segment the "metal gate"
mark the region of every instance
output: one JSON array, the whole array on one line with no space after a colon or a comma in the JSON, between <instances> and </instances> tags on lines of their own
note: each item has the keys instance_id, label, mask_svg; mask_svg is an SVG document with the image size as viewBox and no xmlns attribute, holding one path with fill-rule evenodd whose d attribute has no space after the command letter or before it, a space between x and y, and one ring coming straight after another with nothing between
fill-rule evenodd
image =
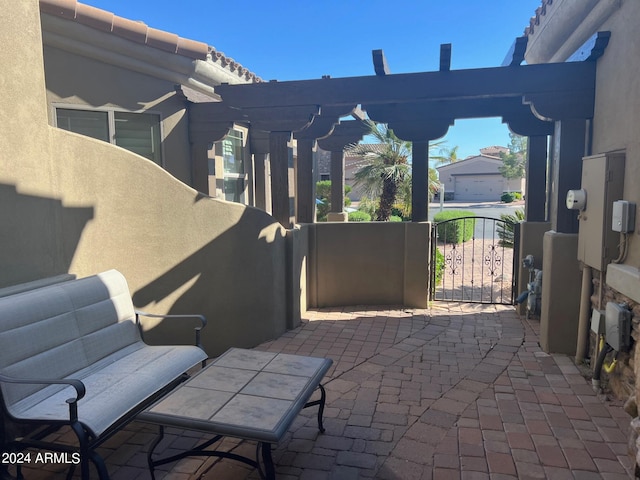
<instances>
[{"instance_id":1,"label":"metal gate","mask_svg":"<svg viewBox=\"0 0 640 480\"><path fill-rule=\"evenodd\" d=\"M433 224L431 239L431 265L430 300L475 303L502 304L513 304L515 285L515 268L517 264L518 241L513 222L487 217L461 217Z\"/></svg>"}]
</instances>

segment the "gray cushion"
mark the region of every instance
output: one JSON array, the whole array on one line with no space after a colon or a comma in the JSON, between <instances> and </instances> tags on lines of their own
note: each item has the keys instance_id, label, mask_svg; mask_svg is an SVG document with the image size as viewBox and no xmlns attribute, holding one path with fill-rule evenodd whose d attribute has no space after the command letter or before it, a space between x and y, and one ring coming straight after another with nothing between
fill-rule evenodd
<instances>
[{"instance_id":1,"label":"gray cushion","mask_svg":"<svg viewBox=\"0 0 640 480\"><path fill-rule=\"evenodd\" d=\"M79 402L79 418L98 435L128 411L205 358L206 354L196 346L174 346L152 347L145 344L135 323L135 312L126 280L118 271L111 270L91 277L55 284L9 296L0 299L0 373L17 378L76 379L83 381L87 389L86 397ZM25 385L2 383L2 396L10 414L19 419L60 420L68 419L68 406L64 400L75 397L74 389L65 386Z\"/></svg>"},{"instance_id":2,"label":"gray cushion","mask_svg":"<svg viewBox=\"0 0 640 480\"><path fill-rule=\"evenodd\" d=\"M193 346L149 346L139 342L107 357L97 363L74 374L72 378L79 379L86 385L87 395L78 402L78 418L98 436L127 412L207 357L200 348ZM17 418L35 420L67 420L69 416L69 407L65 400L75 397L74 388L55 385L44 388L8 407L10 414Z\"/></svg>"}]
</instances>

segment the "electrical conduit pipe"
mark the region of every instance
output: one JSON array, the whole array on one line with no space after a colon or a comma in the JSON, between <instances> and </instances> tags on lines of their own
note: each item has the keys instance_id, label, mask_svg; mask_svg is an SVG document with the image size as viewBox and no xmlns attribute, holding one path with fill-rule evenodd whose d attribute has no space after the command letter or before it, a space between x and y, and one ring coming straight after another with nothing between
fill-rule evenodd
<instances>
[{"instance_id":1,"label":"electrical conduit pipe","mask_svg":"<svg viewBox=\"0 0 640 480\"><path fill-rule=\"evenodd\" d=\"M580 303L579 320L577 340L575 363L578 364L582 363L585 357L588 343L589 333L589 322L591 307L592 279L592 268L584 264L582 274L582 279Z\"/></svg>"}]
</instances>

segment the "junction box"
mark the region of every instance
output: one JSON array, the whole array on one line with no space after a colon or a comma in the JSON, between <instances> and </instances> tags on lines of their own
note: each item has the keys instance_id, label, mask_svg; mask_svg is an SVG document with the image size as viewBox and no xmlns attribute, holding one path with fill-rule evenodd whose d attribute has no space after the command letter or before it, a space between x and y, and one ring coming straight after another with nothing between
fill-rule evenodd
<instances>
[{"instance_id":1,"label":"junction box","mask_svg":"<svg viewBox=\"0 0 640 480\"><path fill-rule=\"evenodd\" d=\"M606 342L616 351L627 351L630 345L631 319L631 312L625 305L621 305L613 302L608 302L606 306L605 323L605 334Z\"/></svg>"},{"instance_id":2,"label":"junction box","mask_svg":"<svg viewBox=\"0 0 640 480\"><path fill-rule=\"evenodd\" d=\"M625 156L624 152L614 152L605 154L584 157L582 167L582 182L581 187L586 193L586 204L579 216L578 259L588 265L600 271L605 271L608 264L618 256L619 233L612 231L612 213L614 201L622 199L624 186Z\"/></svg>"}]
</instances>

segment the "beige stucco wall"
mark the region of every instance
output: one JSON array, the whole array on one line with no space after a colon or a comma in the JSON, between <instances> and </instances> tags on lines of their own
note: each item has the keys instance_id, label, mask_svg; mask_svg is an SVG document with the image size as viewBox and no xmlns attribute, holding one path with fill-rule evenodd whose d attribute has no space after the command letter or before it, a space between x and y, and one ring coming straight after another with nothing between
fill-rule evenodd
<instances>
[{"instance_id":1,"label":"beige stucco wall","mask_svg":"<svg viewBox=\"0 0 640 480\"><path fill-rule=\"evenodd\" d=\"M0 236L0 287L67 272L81 277L114 267L126 276L137 307L160 313L204 313L210 324L203 333L205 346L211 356L232 345L251 346L282 333L286 323L285 296L286 231L271 217L259 210L203 197L148 160L109 144L49 127L38 6L37 0L0 0L1 76L0 125L0 222L3 226ZM151 330L153 341L192 341L192 331L165 324Z\"/></svg>"},{"instance_id":2,"label":"beige stucco wall","mask_svg":"<svg viewBox=\"0 0 640 480\"><path fill-rule=\"evenodd\" d=\"M301 227L308 230L309 242L309 305L315 307L350 305L402 305L418 308L425 308L427 304L428 283L430 223L398 223L355 222L351 223L320 223Z\"/></svg>"},{"instance_id":3,"label":"beige stucco wall","mask_svg":"<svg viewBox=\"0 0 640 480\"><path fill-rule=\"evenodd\" d=\"M147 111L161 116L162 124L162 166L180 180L188 184L192 182L187 114L184 101L177 96L173 83L61 50L50 46L45 46L44 53L49 123L55 125L55 115L54 106L86 106L91 109L98 108L110 108L120 111L140 112Z\"/></svg>"},{"instance_id":4,"label":"beige stucco wall","mask_svg":"<svg viewBox=\"0 0 640 480\"><path fill-rule=\"evenodd\" d=\"M640 176L640 138L637 133L640 120L640 41L637 32L637 26L640 22L640 2L629 0L559 0L548 6L530 38L525 58L529 64L564 61L597 32L611 31L609 43L603 55L597 61L597 70L592 145L592 155L623 150L626 154L625 177L622 198L640 205L640 188L637 180ZM607 273L607 283L625 286L629 291L640 292L640 276L638 268L640 264L640 229L636 227L636 232L629 236L627 257L622 268L612 268ZM559 277L550 277L552 272L544 272L547 283L564 287L563 270L550 266L557 272ZM556 309L556 313L551 315L561 319L564 307L547 306ZM575 295L566 296L577 305L580 299ZM573 274L579 275L579 266L575 264ZM547 261L547 241L545 237L545 264ZM574 321L573 316L565 320L571 325ZM549 238L549 245L560 240ZM556 305L552 300L547 300L547 304ZM573 255L572 249L564 253ZM640 301L640 294L633 300ZM609 230L611 225L602 225ZM552 286L548 292L556 291Z\"/></svg>"},{"instance_id":5,"label":"beige stucco wall","mask_svg":"<svg viewBox=\"0 0 640 480\"><path fill-rule=\"evenodd\" d=\"M637 181L640 176L640 137L637 132L640 121L640 42L636 29L640 21L640 2L632 0L559 0L550 5L530 38L526 56L527 63L563 61L597 31L611 31L611 37L602 57L597 60L597 69L592 155L620 150L626 151L625 181L623 199L640 204L640 188ZM627 264L636 266L640 265L640 240L638 227L635 234L630 236Z\"/></svg>"},{"instance_id":6,"label":"beige stucco wall","mask_svg":"<svg viewBox=\"0 0 640 480\"><path fill-rule=\"evenodd\" d=\"M544 256L543 260L542 299L540 323L540 344L545 352L560 353L571 355L575 354L577 341L578 322L580 306L581 277L580 268L577 258L577 234L569 234L547 231L543 239L543 248Z\"/></svg>"},{"instance_id":7,"label":"beige stucco wall","mask_svg":"<svg viewBox=\"0 0 640 480\"><path fill-rule=\"evenodd\" d=\"M623 199L640 205L640 135L638 134L640 126L640 40L637 27L640 23L640 2L626 0L609 18L599 30L610 30L612 34L604 55L598 60L596 86L596 97L593 138L593 153L598 154L622 149L626 151L625 177ZM636 221L636 233L630 236L628 256L625 264L640 266L640 224Z\"/></svg>"}]
</instances>

